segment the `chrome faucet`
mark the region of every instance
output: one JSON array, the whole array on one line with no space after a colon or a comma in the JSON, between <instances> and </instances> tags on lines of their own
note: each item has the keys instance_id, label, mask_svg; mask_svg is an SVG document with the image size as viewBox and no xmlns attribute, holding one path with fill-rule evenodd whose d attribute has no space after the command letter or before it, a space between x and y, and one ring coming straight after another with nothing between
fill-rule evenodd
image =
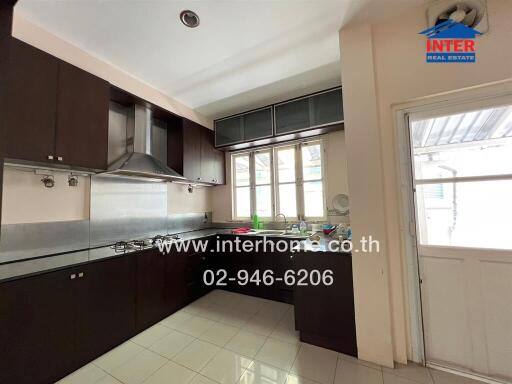
<instances>
[{"instance_id":1,"label":"chrome faucet","mask_svg":"<svg viewBox=\"0 0 512 384\"><path fill-rule=\"evenodd\" d=\"M288 232L287 231L288 226L287 225L287 220L285 215L281 213L280 213L275 216L276 223L277 222L277 218L280 216L282 216L284 219L284 233Z\"/></svg>"}]
</instances>

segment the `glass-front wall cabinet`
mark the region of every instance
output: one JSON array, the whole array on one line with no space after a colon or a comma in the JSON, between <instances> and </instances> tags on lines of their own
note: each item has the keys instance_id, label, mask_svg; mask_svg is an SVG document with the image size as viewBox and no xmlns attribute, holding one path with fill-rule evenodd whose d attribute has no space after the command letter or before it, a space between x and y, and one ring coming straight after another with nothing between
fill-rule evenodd
<instances>
[{"instance_id":1,"label":"glass-front wall cabinet","mask_svg":"<svg viewBox=\"0 0 512 384\"><path fill-rule=\"evenodd\" d=\"M216 146L220 147L243 143L252 143L261 139L286 135L343 123L343 104L341 87L328 90L283 102L259 109L215 121Z\"/></svg>"}]
</instances>

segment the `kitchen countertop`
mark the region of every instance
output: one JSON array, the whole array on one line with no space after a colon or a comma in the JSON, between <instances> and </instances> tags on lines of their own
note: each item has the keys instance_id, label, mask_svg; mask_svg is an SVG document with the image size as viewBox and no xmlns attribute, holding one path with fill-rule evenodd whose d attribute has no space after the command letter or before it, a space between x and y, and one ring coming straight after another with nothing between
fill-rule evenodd
<instances>
[{"instance_id":1,"label":"kitchen countertop","mask_svg":"<svg viewBox=\"0 0 512 384\"><path fill-rule=\"evenodd\" d=\"M0 282L3 282L19 278L66 268L76 266L98 260L118 257L140 251L136 249L127 250L123 252L117 252L108 245L103 247L93 248L51 255L42 257L2 264L0 266ZM178 233L182 241L193 240L217 234L229 233L230 229L224 229L212 228L193 231Z\"/></svg>"},{"instance_id":2,"label":"kitchen countertop","mask_svg":"<svg viewBox=\"0 0 512 384\"><path fill-rule=\"evenodd\" d=\"M344 253L348 254L352 253L348 250L347 251L343 250L341 244L337 239L324 234L320 232L315 233L321 238L318 241L314 242L308 239L300 243L299 247L294 250L295 252L299 251L312 252L325 252Z\"/></svg>"},{"instance_id":3,"label":"kitchen countertop","mask_svg":"<svg viewBox=\"0 0 512 384\"><path fill-rule=\"evenodd\" d=\"M0 264L0 283L33 275L81 265L87 263L104 259L113 258L140 251L137 249L128 250L123 252L117 252L109 246L102 246L104 247L93 248L57 254L9 263ZM299 246L292 250L292 252L330 252L334 251L328 246L335 240L319 232L320 240L315 244L308 240L302 240ZM224 228L211 228L178 233L181 241L194 240L199 239L213 235L230 234L232 229ZM248 236L255 236L254 233Z\"/></svg>"}]
</instances>

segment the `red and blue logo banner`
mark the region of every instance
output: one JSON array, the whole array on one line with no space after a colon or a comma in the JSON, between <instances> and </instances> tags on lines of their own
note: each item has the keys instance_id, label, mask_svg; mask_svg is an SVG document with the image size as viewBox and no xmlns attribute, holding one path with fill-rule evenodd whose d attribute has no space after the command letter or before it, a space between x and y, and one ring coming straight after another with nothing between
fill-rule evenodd
<instances>
[{"instance_id":1,"label":"red and blue logo banner","mask_svg":"<svg viewBox=\"0 0 512 384\"><path fill-rule=\"evenodd\" d=\"M450 19L424 30L419 33L427 37L426 46L426 63L474 63L476 60L475 37L482 34L479 31Z\"/></svg>"}]
</instances>

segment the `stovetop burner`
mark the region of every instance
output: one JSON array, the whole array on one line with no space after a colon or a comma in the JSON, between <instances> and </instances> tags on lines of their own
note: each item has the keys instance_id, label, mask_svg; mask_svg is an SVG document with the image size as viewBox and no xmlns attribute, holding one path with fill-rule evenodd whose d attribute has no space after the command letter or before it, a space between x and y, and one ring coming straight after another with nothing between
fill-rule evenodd
<instances>
[{"instance_id":1,"label":"stovetop burner","mask_svg":"<svg viewBox=\"0 0 512 384\"><path fill-rule=\"evenodd\" d=\"M110 247L110 248L115 250L117 252L122 252L133 249L134 248L133 244L130 243L125 241L119 241Z\"/></svg>"},{"instance_id":2,"label":"stovetop burner","mask_svg":"<svg viewBox=\"0 0 512 384\"><path fill-rule=\"evenodd\" d=\"M159 242L162 242L176 240L180 240L180 237L177 235L165 234L167 235L159 235L155 236L152 238L153 244L155 244Z\"/></svg>"},{"instance_id":3,"label":"stovetop burner","mask_svg":"<svg viewBox=\"0 0 512 384\"><path fill-rule=\"evenodd\" d=\"M173 234L167 234L165 235L157 235L151 238L142 239L126 241L119 241L114 244L110 248L115 250L117 252L125 252L131 250L142 250L153 247L159 243L157 242L163 242L167 241L180 240L180 236Z\"/></svg>"}]
</instances>

